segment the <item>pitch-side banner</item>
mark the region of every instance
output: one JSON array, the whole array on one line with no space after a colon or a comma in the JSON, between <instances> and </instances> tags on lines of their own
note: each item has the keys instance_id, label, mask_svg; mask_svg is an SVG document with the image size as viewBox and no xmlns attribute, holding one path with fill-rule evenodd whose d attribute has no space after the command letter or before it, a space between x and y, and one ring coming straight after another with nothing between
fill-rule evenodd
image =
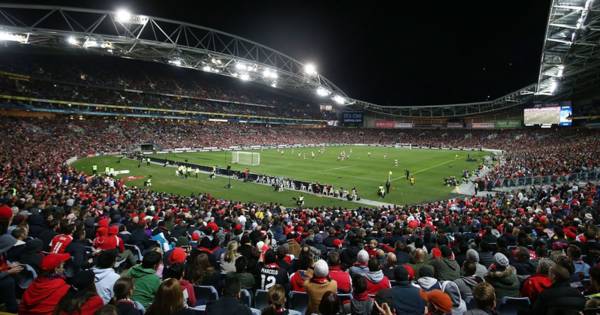
<instances>
[{"instance_id":1,"label":"pitch-side banner","mask_svg":"<svg viewBox=\"0 0 600 315\"><path fill-rule=\"evenodd\" d=\"M395 128L395 121L391 120L376 120L375 122L375 126L376 128L391 129Z\"/></svg>"}]
</instances>

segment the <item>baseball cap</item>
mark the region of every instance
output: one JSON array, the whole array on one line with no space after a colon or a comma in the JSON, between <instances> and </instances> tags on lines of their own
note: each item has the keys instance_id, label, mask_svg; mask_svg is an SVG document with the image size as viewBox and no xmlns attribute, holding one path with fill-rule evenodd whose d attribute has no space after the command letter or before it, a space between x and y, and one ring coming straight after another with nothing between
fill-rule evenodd
<instances>
[{"instance_id":1,"label":"baseball cap","mask_svg":"<svg viewBox=\"0 0 600 315\"><path fill-rule=\"evenodd\" d=\"M43 257L40 265L40 269L44 271L52 271L66 261L70 259L71 255L67 253L63 254L50 254Z\"/></svg>"}]
</instances>

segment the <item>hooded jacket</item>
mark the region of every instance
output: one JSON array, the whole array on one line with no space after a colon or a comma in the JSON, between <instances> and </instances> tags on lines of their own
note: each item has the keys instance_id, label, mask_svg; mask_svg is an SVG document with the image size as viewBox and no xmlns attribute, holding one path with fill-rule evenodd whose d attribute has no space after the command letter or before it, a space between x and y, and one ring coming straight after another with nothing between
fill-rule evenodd
<instances>
[{"instance_id":1,"label":"hooded jacket","mask_svg":"<svg viewBox=\"0 0 600 315\"><path fill-rule=\"evenodd\" d=\"M523 284L521 290L521 295L529 298L532 304L534 303L538 295L543 291L548 288L552 286L552 281L547 275L543 274L534 274L526 279Z\"/></svg>"},{"instance_id":2,"label":"hooded jacket","mask_svg":"<svg viewBox=\"0 0 600 315\"><path fill-rule=\"evenodd\" d=\"M113 291L113 287L115 283L120 277L112 268L101 269L93 267L92 270L95 275L95 284L98 295L102 298L104 304L108 304L114 295Z\"/></svg>"},{"instance_id":3,"label":"hooded jacket","mask_svg":"<svg viewBox=\"0 0 600 315\"><path fill-rule=\"evenodd\" d=\"M452 281L443 281L442 284L442 291L449 295L451 299L452 303L452 315L461 315L465 313L467 309L465 301L463 300L459 289L457 285Z\"/></svg>"},{"instance_id":4,"label":"hooded jacket","mask_svg":"<svg viewBox=\"0 0 600 315\"><path fill-rule=\"evenodd\" d=\"M369 271L369 269L367 265L365 264L358 264L358 263L349 268L349 271L350 275L358 275L365 276Z\"/></svg>"},{"instance_id":5,"label":"hooded jacket","mask_svg":"<svg viewBox=\"0 0 600 315\"><path fill-rule=\"evenodd\" d=\"M389 280L383 273L380 269L377 271L370 271L365 274L365 277L367 281L367 291L369 295L373 295L377 294L381 290L391 288L391 284Z\"/></svg>"},{"instance_id":6,"label":"hooded jacket","mask_svg":"<svg viewBox=\"0 0 600 315\"><path fill-rule=\"evenodd\" d=\"M439 259L434 259L430 264L434 267L435 271L435 277L441 281L445 281L449 280L452 281L460 277L460 267L456 261L446 258Z\"/></svg>"},{"instance_id":7,"label":"hooded jacket","mask_svg":"<svg viewBox=\"0 0 600 315\"><path fill-rule=\"evenodd\" d=\"M39 277L30 285L24 293L17 313L27 315L52 314L57 305L66 293L69 291L70 287L62 277Z\"/></svg>"},{"instance_id":8,"label":"hooded jacket","mask_svg":"<svg viewBox=\"0 0 600 315\"><path fill-rule=\"evenodd\" d=\"M429 291L437 289L441 290L441 285L437 279L432 277L422 277L418 279L417 278L415 285L415 286L424 290L425 291Z\"/></svg>"},{"instance_id":9,"label":"hooded jacket","mask_svg":"<svg viewBox=\"0 0 600 315\"><path fill-rule=\"evenodd\" d=\"M161 282L160 278L156 275L156 271L151 268L143 268L140 263L129 270L128 275L132 277L134 280L135 287L132 298L133 300L138 302L147 309L149 305L153 302L155 295L159 287Z\"/></svg>"},{"instance_id":10,"label":"hooded jacket","mask_svg":"<svg viewBox=\"0 0 600 315\"><path fill-rule=\"evenodd\" d=\"M510 297L519 296L519 286L520 284L515 270L513 266L509 266L505 269L500 271L489 271L485 279L495 288L496 298L499 300L506 296Z\"/></svg>"},{"instance_id":11,"label":"hooded jacket","mask_svg":"<svg viewBox=\"0 0 600 315\"><path fill-rule=\"evenodd\" d=\"M479 254L475 249L468 249L466 255L466 259L468 260L476 263L476 268L475 275L480 276L478 277L484 278L488 272L487 267L480 263L480 259Z\"/></svg>"},{"instance_id":12,"label":"hooded jacket","mask_svg":"<svg viewBox=\"0 0 600 315\"><path fill-rule=\"evenodd\" d=\"M454 281L458 287L462 297L466 299L473 296L472 289L478 284L484 282L483 278L476 275L471 275L473 276L468 276L459 278Z\"/></svg>"}]
</instances>

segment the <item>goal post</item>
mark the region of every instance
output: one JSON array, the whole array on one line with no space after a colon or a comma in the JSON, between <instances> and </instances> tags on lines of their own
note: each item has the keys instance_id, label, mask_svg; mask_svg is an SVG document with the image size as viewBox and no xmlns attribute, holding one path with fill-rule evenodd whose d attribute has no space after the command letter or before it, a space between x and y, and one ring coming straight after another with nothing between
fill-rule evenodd
<instances>
[{"instance_id":1,"label":"goal post","mask_svg":"<svg viewBox=\"0 0 600 315\"><path fill-rule=\"evenodd\" d=\"M234 151L232 152L232 156L231 163L234 164L256 166L260 165L260 153L256 152Z\"/></svg>"}]
</instances>

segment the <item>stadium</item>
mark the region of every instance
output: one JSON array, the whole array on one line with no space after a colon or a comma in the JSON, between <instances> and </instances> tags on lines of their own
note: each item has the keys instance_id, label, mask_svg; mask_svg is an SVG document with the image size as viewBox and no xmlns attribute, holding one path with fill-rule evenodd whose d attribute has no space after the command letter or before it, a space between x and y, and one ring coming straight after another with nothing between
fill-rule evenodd
<instances>
[{"instance_id":1,"label":"stadium","mask_svg":"<svg viewBox=\"0 0 600 315\"><path fill-rule=\"evenodd\" d=\"M468 5L407 4L406 12L428 12L438 21L426 22L405 12L396 22L386 4L344 8L323 1L310 13L307 5L256 3L254 8L209 3L197 15L193 5L173 9L168 4L137 1L137 6L61 1L57 4L0 3L0 165L0 311L15 314L325 314L600 314L600 97L600 2L592 0L549 0L522 4L521 12L510 4L486 4L474 15ZM504 24L507 14L514 14L510 27Z\"/></svg>"}]
</instances>

